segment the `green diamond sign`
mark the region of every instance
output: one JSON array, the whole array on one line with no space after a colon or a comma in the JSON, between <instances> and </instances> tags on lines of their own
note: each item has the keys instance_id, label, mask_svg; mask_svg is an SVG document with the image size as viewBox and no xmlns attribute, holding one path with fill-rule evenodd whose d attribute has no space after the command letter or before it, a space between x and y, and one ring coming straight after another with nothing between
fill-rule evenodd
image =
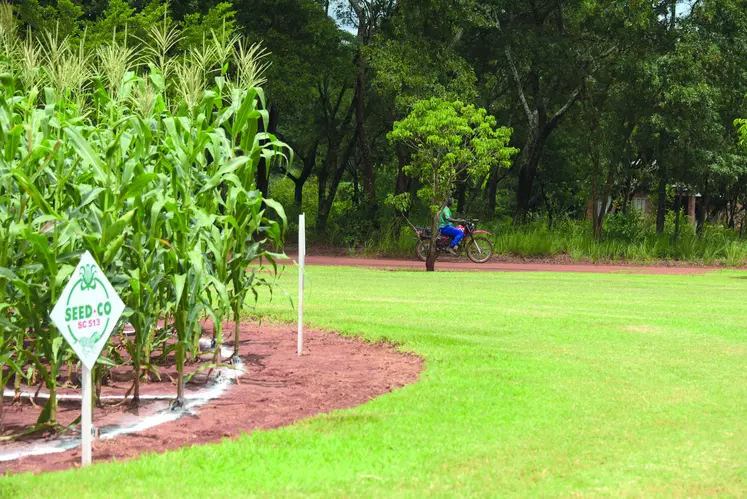
<instances>
[{"instance_id":1,"label":"green diamond sign","mask_svg":"<svg viewBox=\"0 0 747 499\"><path fill-rule=\"evenodd\" d=\"M92 369L125 308L123 303L106 277L89 252L85 252L50 316L52 321L77 354L84 366Z\"/></svg>"}]
</instances>

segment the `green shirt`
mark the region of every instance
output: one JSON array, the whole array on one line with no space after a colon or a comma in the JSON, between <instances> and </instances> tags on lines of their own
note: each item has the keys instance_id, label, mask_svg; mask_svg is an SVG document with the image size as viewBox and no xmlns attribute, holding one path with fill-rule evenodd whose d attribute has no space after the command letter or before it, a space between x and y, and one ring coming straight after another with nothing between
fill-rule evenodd
<instances>
[{"instance_id":1,"label":"green shirt","mask_svg":"<svg viewBox=\"0 0 747 499\"><path fill-rule=\"evenodd\" d=\"M452 218L452 214L450 209L447 205L447 207L445 207L440 216L440 227L452 226L453 224L447 220L449 219L447 218Z\"/></svg>"}]
</instances>

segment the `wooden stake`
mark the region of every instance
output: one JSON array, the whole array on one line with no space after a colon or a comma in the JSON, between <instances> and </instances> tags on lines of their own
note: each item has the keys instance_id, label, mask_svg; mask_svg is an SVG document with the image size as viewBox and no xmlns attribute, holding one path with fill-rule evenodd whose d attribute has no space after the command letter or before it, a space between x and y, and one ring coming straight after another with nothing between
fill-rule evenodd
<instances>
[{"instance_id":1,"label":"wooden stake","mask_svg":"<svg viewBox=\"0 0 747 499\"><path fill-rule=\"evenodd\" d=\"M82 466L85 467L91 464L92 447L92 394L91 371L84 364L82 367L82 403L81 426L82 462Z\"/></svg>"}]
</instances>

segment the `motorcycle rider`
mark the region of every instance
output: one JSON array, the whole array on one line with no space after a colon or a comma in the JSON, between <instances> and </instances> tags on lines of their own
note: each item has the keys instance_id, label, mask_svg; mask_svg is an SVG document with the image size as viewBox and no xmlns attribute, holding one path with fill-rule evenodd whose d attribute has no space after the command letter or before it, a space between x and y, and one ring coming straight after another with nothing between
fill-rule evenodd
<instances>
[{"instance_id":1,"label":"motorcycle rider","mask_svg":"<svg viewBox=\"0 0 747 499\"><path fill-rule=\"evenodd\" d=\"M459 220L452 218L451 207L453 203L453 199L449 198L447 205L440 214L440 233L446 236L452 238L452 240L448 250L451 254L456 254L458 245L465 236L464 232L456 228L453 224Z\"/></svg>"}]
</instances>

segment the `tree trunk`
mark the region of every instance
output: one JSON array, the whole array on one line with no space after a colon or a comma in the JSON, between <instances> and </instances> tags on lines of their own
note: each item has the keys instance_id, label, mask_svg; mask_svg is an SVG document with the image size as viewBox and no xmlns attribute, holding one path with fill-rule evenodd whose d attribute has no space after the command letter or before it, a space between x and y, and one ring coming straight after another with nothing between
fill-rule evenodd
<instances>
[{"instance_id":1,"label":"tree trunk","mask_svg":"<svg viewBox=\"0 0 747 499\"><path fill-rule=\"evenodd\" d=\"M465 212L466 188L467 186L467 170L460 170L457 175L457 187L456 198L457 208L464 216Z\"/></svg>"},{"instance_id":2,"label":"tree trunk","mask_svg":"<svg viewBox=\"0 0 747 499\"><path fill-rule=\"evenodd\" d=\"M298 178L294 177L289 173L286 174L294 183L294 206L301 212L303 201L303 189L316 164L316 157L318 146L318 141L312 147L308 155L303 159L303 168Z\"/></svg>"},{"instance_id":3,"label":"tree trunk","mask_svg":"<svg viewBox=\"0 0 747 499\"><path fill-rule=\"evenodd\" d=\"M601 240L601 230L599 226L599 216L601 211L603 211L604 203L601 199L599 190L600 162L598 155L594 154L594 149L591 150L592 158L592 163L591 182L592 186L591 193L591 212L592 228L594 237L597 241Z\"/></svg>"},{"instance_id":4,"label":"tree trunk","mask_svg":"<svg viewBox=\"0 0 747 499\"><path fill-rule=\"evenodd\" d=\"M342 161L338 164L336 158L336 151L333 157L335 159L330 163L328 167L335 167L334 172L328 187L320 183L319 188L319 203L317 217L316 228L318 232L323 233L326 229L328 218L340 183L345 171L345 166L350 159L357 141L357 131L353 136L343 155Z\"/></svg>"},{"instance_id":5,"label":"tree trunk","mask_svg":"<svg viewBox=\"0 0 747 499\"><path fill-rule=\"evenodd\" d=\"M657 206L656 229L657 234L663 234L665 229L666 213L666 193L667 181L666 170L663 164L660 165L658 188L657 191Z\"/></svg>"},{"instance_id":6,"label":"tree trunk","mask_svg":"<svg viewBox=\"0 0 747 499\"><path fill-rule=\"evenodd\" d=\"M688 203L687 207L688 211L688 223L692 225L695 223L696 217L696 212L697 198L693 194L688 197Z\"/></svg>"},{"instance_id":7,"label":"tree trunk","mask_svg":"<svg viewBox=\"0 0 747 499\"><path fill-rule=\"evenodd\" d=\"M317 232L321 234L325 233L328 213L323 213L326 206L326 195L327 187L328 167L326 164L327 160L325 158L325 164L317 177L318 182L317 217L315 227Z\"/></svg>"},{"instance_id":8,"label":"tree trunk","mask_svg":"<svg viewBox=\"0 0 747 499\"><path fill-rule=\"evenodd\" d=\"M552 230L554 221L554 216L551 204L547 196L545 190L544 185L540 180L540 188L541 194L547 210L548 216L548 230Z\"/></svg>"},{"instance_id":9,"label":"tree trunk","mask_svg":"<svg viewBox=\"0 0 747 499\"><path fill-rule=\"evenodd\" d=\"M439 213L435 214L432 218L431 223L431 240L428 254L426 260L426 271L431 272L435 271L435 262L437 258L438 251L437 250L437 244L438 238L440 234L439 227Z\"/></svg>"},{"instance_id":10,"label":"tree trunk","mask_svg":"<svg viewBox=\"0 0 747 499\"><path fill-rule=\"evenodd\" d=\"M434 272L435 270L435 263L437 255L436 253L431 254L430 252L426 260L426 271L429 272Z\"/></svg>"},{"instance_id":11,"label":"tree trunk","mask_svg":"<svg viewBox=\"0 0 747 499\"><path fill-rule=\"evenodd\" d=\"M373 160L365 126L365 102L366 80L366 65L363 56L359 54L358 59L358 71L356 95L356 124L357 134L362 157L364 194L367 202L373 213L375 213L376 207L376 197L375 174L373 167Z\"/></svg>"},{"instance_id":12,"label":"tree trunk","mask_svg":"<svg viewBox=\"0 0 747 499\"><path fill-rule=\"evenodd\" d=\"M360 186L358 174L357 167L353 168L351 173L352 175L353 190L352 199L353 206L357 208L360 206L360 198L361 200L360 191Z\"/></svg>"},{"instance_id":13,"label":"tree trunk","mask_svg":"<svg viewBox=\"0 0 747 499\"><path fill-rule=\"evenodd\" d=\"M398 161L398 172L395 187L395 195L397 195L409 192L411 180L405 173L405 168L409 163L409 156L402 146L397 146L396 150Z\"/></svg>"},{"instance_id":14,"label":"tree trunk","mask_svg":"<svg viewBox=\"0 0 747 499\"><path fill-rule=\"evenodd\" d=\"M499 181L498 166L494 166L491 170L487 179L484 196L485 208L485 216L488 220L492 220L495 215L496 207L497 186Z\"/></svg>"},{"instance_id":15,"label":"tree trunk","mask_svg":"<svg viewBox=\"0 0 747 499\"><path fill-rule=\"evenodd\" d=\"M729 201L727 206L728 222L728 228L735 230L736 228L736 214L737 198L735 197Z\"/></svg>"},{"instance_id":16,"label":"tree trunk","mask_svg":"<svg viewBox=\"0 0 747 499\"><path fill-rule=\"evenodd\" d=\"M439 218L444 207L443 206L439 206L439 210L432 214L431 221L431 238L429 250L426 260L426 271L431 272L435 271L435 263L437 256L437 243L439 235ZM438 173L437 169L434 169L433 174L433 195L431 203L433 207L439 204L436 194L438 191Z\"/></svg>"},{"instance_id":17,"label":"tree trunk","mask_svg":"<svg viewBox=\"0 0 747 499\"><path fill-rule=\"evenodd\" d=\"M302 209L303 197L303 188L305 182L299 179L299 180L295 182L294 195L294 205L299 211Z\"/></svg>"},{"instance_id":18,"label":"tree trunk","mask_svg":"<svg viewBox=\"0 0 747 499\"><path fill-rule=\"evenodd\" d=\"M480 193L483 192L482 187L486 182L488 176L486 175L479 179L475 187L471 190L467 199L465 207L468 213L474 202Z\"/></svg>"},{"instance_id":19,"label":"tree trunk","mask_svg":"<svg viewBox=\"0 0 747 499\"><path fill-rule=\"evenodd\" d=\"M627 215L631 196L632 196L631 189L631 181L632 183L631 175L628 173L626 177L625 190L623 200L622 212Z\"/></svg>"},{"instance_id":20,"label":"tree trunk","mask_svg":"<svg viewBox=\"0 0 747 499\"><path fill-rule=\"evenodd\" d=\"M698 234L702 234L703 229L705 225L709 211L710 200L710 196L706 194L702 199L700 207L697 211L697 230Z\"/></svg>"},{"instance_id":21,"label":"tree trunk","mask_svg":"<svg viewBox=\"0 0 747 499\"><path fill-rule=\"evenodd\" d=\"M699 208L696 204L696 232L700 235L704 226L706 215L707 205L707 201L708 195L707 195L709 179L706 177L703 191L703 195Z\"/></svg>"},{"instance_id":22,"label":"tree trunk","mask_svg":"<svg viewBox=\"0 0 747 499\"><path fill-rule=\"evenodd\" d=\"M608 182L607 186L606 186L602 196L602 201L599 212L597 215L597 221L595 231L595 235L598 241L601 241L603 238L603 233L604 221L607 213L611 206L611 182ZM612 176L610 172L609 177Z\"/></svg>"},{"instance_id":23,"label":"tree trunk","mask_svg":"<svg viewBox=\"0 0 747 499\"><path fill-rule=\"evenodd\" d=\"M530 150L526 161L522 165L519 172L519 183L517 191L517 218L520 223L526 223L528 220L528 216L530 205L534 180L536 176L539 160L539 154Z\"/></svg>"},{"instance_id":24,"label":"tree trunk","mask_svg":"<svg viewBox=\"0 0 747 499\"><path fill-rule=\"evenodd\" d=\"M588 74L584 75L581 82L570 94L565 104L556 112L550 116L547 112L546 106L547 102L543 97L541 90L541 80L534 67L530 67L530 72L535 99L533 101L534 106L530 106L525 94L521 77L513 60L510 44L505 49L505 54L508 62L519 99L524 109L529 127L529 134L526 146L524 150L525 158L519 172L519 186L517 192L517 219L526 222L531 200L532 188L542 150L547 139L564 116L569 111L580 95Z\"/></svg>"},{"instance_id":25,"label":"tree trunk","mask_svg":"<svg viewBox=\"0 0 747 499\"><path fill-rule=\"evenodd\" d=\"M338 166L338 161L337 157L338 153L337 145L333 139L328 139L327 154L322 165L322 169L318 175L318 206L316 226L316 230L321 234L325 233L327 220L331 206L333 200L328 200L328 191L333 190L327 186L329 173L337 170Z\"/></svg>"},{"instance_id":26,"label":"tree trunk","mask_svg":"<svg viewBox=\"0 0 747 499\"><path fill-rule=\"evenodd\" d=\"M612 195L612 189L614 184L615 174L621 161L625 146L626 145L633 130L633 124L631 123L624 141L620 142L617 148L610 157L604 188L602 194L602 204L597 215L597 222L595 226L595 234L599 242L603 237L603 228L606 215L610 206Z\"/></svg>"},{"instance_id":27,"label":"tree trunk","mask_svg":"<svg viewBox=\"0 0 747 499\"><path fill-rule=\"evenodd\" d=\"M680 229L680 224L681 206L682 196L678 194L675 198L675 205L674 209L675 215L675 221L674 242L678 240Z\"/></svg>"},{"instance_id":28,"label":"tree trunk","mask_svg":"<svg viewBox=\"0 0 747 499\"><path fill-rule=\"evenodd\" d=\"M543 127L531 133L525 149L524 159L519 171L519 183L517 191L517 218L520 223L526 223L530 207L534 180L536 176L542 149L545 141L552 129L548 125Z\"/></svg>"}]
</instances>

